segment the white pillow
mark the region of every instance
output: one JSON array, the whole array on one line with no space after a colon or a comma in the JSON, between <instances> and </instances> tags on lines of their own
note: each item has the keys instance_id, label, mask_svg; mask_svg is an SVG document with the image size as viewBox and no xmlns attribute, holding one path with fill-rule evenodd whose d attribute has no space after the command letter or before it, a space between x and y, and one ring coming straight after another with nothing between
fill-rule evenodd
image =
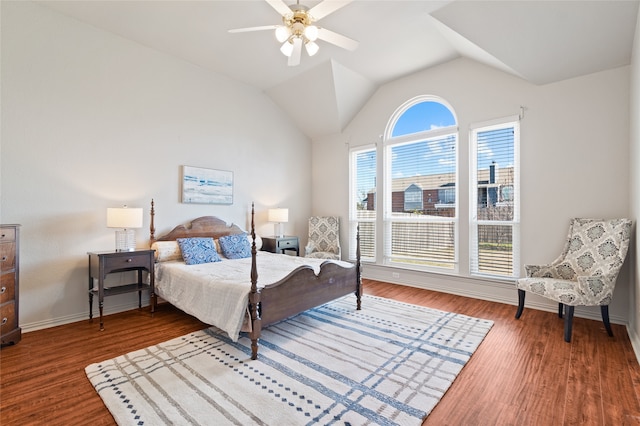
<instances>
[{"instance_id":1,"label":"white pillow","mask_svg":"<svg viewBox=\"0 0 640 426\"><path fill-rule=\"evenodd\" d=\"M161 262L175 260L182 260L182 254L179 246L177 241L157 241L152 244L151 249L156 250L154 255L157 262Z\"/></svg>"},{"instance_id":2,"label":"white pillow","mask_svg":"<svg viewBox=\"0 0 640 426\"><path fill-rule=\"evenodd\" d=\"M256 246L256 250L259 251L261 250L262 244L262 240L260 236L256 234L256 238L255 240ZM247 234L247 238L249 242L250 245L250 247L253 241L251 236L248 232Z\"/></svg>"}]
</instances>

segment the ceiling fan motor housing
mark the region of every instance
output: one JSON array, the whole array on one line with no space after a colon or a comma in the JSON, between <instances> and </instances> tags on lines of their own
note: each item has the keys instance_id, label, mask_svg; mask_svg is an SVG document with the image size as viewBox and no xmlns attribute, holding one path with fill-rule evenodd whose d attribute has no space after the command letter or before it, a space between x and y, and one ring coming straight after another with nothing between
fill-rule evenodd
<instances>
[{"instance_id":1,"label":"ceiling fan motor housing","mask_svg":"<svg viewBox=\"0 0 640 426\"><path fill-rule=\"evenodd\" d=\"M306 29L313 21L312 17L308 14L306 6L301 5L292 6L292 13L285 16L283 16L283 22L286 27L290 29L290 34L295 37L303 37Z\"/></svg>"}]
</instances>

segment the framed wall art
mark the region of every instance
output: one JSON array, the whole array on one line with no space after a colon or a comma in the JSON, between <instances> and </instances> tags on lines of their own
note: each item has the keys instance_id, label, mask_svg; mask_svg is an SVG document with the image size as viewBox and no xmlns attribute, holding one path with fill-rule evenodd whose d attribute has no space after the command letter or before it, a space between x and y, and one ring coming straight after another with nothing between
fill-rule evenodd
<instances>
[{"instance_id":1,"label":"framed wall art","mask_svg":"<svg viewBox=\"0 0 640 426\"><path fill-rule=\"evenodd\" d=\"M233 204L233 172L221 170L194 167L190 166L182 166L182 195L181 199L182 203L197 204L223 204L228 205Z\"/></svg>"}]
</instances>

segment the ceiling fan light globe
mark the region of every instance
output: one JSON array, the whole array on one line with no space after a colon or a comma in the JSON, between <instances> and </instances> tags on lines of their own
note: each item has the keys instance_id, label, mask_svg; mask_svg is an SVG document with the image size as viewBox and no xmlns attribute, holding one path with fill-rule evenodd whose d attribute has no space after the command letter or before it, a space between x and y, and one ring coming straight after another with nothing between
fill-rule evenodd
<instances>
[{"instance_id":1,"label":"ceiling fan light globe","mask_svg":"<svg viewBox=\"0 0 640 426\"><path fill-rule=\"evenodd\" d=\"M305 44L305 48L307 52L307 53L310 57L315 55L318 52L319 48L318 44L312 41L309 41L309 42Z\"/></svg>"},{"instance_id":2,"label":"ceiling fan light globe","mask_svg":"<svg viewBox=\"0 0 640 426\"><path fill-rule=\"evenodd\" d=\"M285 56L290 57L293 51L293 47L294 48L293 44L288 41L285 41L282 45L280 49L280 50Z\"/></svg>"},{"instance_id":3,"label":"ceiling fan light globe","mask_svg":"<svg viewBox=\"0 0 640 426\"><path fill-rule=\"evenodd\" d=\"M275 29L275 36L278 41L282 43L288 39L290 35L288 27L280 26Z\"/></svg>"},{"instance_id":4,"label":"ceiling fan light globe","mask_svg":"<svg viewBox=\"0 0 640 426\"><path fill-rule=\"evenodd\" d=\"M316 40L317 40L319 33L318 27L311 25L307 26L304 30L304 34L307 39L312 42Z\"/></svg>"},{"instance_id":5,"label":"ceiling fan light globe","mask_svg":"<svg viewBox=\"0 0 640 426\"><path fill-rule=\"evenodd\" d=\"M304 24L300 22L295 22L291 25L290 30L292 35L300 36L304 34L306 29L305 28Z\"/></svg>"}]
</instances>

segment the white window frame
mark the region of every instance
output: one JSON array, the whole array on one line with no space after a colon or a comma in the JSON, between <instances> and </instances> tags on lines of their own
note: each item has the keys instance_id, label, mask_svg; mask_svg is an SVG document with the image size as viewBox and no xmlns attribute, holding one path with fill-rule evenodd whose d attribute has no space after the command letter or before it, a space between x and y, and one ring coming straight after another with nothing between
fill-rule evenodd
<instances>
[{"instance_id":1,"label":"white window frame","mask_svg":"<svg viewBox=\"0 0 640 426\"><path fill-rule=\"evenodd\" d=\"M356 260L356 250L357 246L355 243L358 230L358 224L367 222L374 224L373 246L373 257L362 255L361 262L370 262L375 263L377 258L377 244L378 240L377 236L376 225L379 206L379 201L377 198L377 187L375 192L374 211L370 218L358 218L358 211L356 206L358 201L357 184L357 158L360 153L371 151L375 152L376 156L376 179L378 175L379 153L376 145L368 145L351 148L349 152L350 161L349 174L349 241L354 242L349 245L349 260Z\"/></svg>"},{"instance_id":2,"label":"white window frame","mask_svg":"<svg viewBox=\"0 0 640 426\"><path fill-rule=\"evenodd\" d=\"M520 266L520 201L521 197L520 178L520 116L511 116L503 118L470 125L469 139L470 157L469 190L469 220L469 271L472 276L485 277L495 279L514 279L519 276ZM513 217L511 221L478 220L477 214L478 210L478 166L477 162L478 150L477 133L507 128L514 127L514 177L512 193L513 199ZM502 226L509 225L512 229L512 275L493 274L479 271L478 231L478 227L485 225L498 225Z\"/></svg>"},{"instance_id":3,"label":"white window frame","mask_svg":"<svg viewBox=\"0 0 640 426\"><path fill-rule=\"evenodd\" d=\"M456 123L458 123L454 110L448 102L441 98L434 96L419 96L408 101L398 108L389 121L383 139L383 168L382 173L383 183L382 187L383 193L378 192L378 197L382 196L383 205L376 208L381 211L383 231L382 237L383 255L383 264L397 268L428 271L451 274L457 274L459 270L459 184L459 130L457 125L393 137L392 133L399 118L411 107L422 102L436 102L446 106L453 115ZM423 216L416 215L411 217L403 218L393 217L392 210L392 179L391 172L392 164L391 151L393 147L402 144L414 143L448 136L452 135L455 139L456 152L455 159L455 215L451 217ZM410 258L394 260L391 252L392 248L392 227L394 223L411 222L423 224L432 223L451 223L453 227L453 260L449 263L450 267L412 263Z\"/></svg>"}]
</instances>

